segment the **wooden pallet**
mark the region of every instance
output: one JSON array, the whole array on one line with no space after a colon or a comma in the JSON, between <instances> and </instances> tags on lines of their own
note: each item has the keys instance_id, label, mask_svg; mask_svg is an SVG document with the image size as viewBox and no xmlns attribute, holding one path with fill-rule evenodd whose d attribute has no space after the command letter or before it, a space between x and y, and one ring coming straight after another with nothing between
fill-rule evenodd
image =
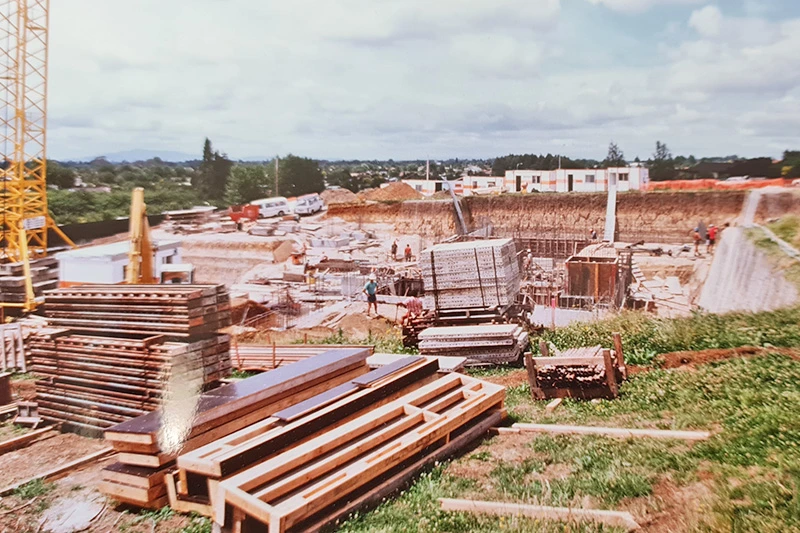
<instances>
[{"instance_id":1,"label":"wooden pallet","mask_svg":"<svg viewBox=\"0 0 800 533\"><path fill-rule=\"evenodd\" d=\"M620 382L628 377L619 333L614 335L615 350L608 350L598 346L572 349L554 357L549 357L549 350L546 343L540 341L540 350L544 357L534 357L529 353L525 353L525 363L532 396L536 400L559 398L591 399L598 398L612 399L618 397Z\"/></svg>"},{"instance_id":2,"label":"wooden pallet","mask_svg":"<svg viewBox=\"0 0 800 533\"><path fill-rule=\"evenodd\" d=\"M27 364L24 345L22 328L20 324L0 324L0 372L12 370L18 370L22 372L27 372Z\"/></svg>"},{"instance_id":3,"label":"wooden pallet","mask_svg":"<svg viewBox=\"0 0 800 533\"><path fill-rule=\"evenodd\" d=\"M239 531L250 519L268 526L270 533L286 531L339 502L346 502L349 495L392 471L396 467L416 460L424 450L444 446L463 429L483 415L502 409L505 388L458 374L450 374L346 423L274 456L219 483L214 519L221 526L229 525Z\"/></svg>"}]
</instances>

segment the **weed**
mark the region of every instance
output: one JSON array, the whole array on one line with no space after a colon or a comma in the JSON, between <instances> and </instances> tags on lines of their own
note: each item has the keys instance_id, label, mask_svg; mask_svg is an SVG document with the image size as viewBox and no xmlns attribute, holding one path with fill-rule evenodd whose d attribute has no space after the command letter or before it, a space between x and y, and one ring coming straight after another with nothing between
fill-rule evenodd
<instances>
[{"instance_id":1,"label":"weed","mask_svg":"<svg viewBox=\"0 0 800 533\"><path fill-rule=\"evenodd\" d=\"M50 492L55 488L54 484L46 482L40 478L37 478L15 489L14 495L22 499L33 499L31 498L42 496Z\"/></svg>"},{"instance_id":2,"label":"weed","mask_svg":"<svg viewBox=\"0 0 800 533\"><path fill-rule=\"evenodd\" d=\"M761 313L734 313L723 315L696 313L689 317L670 319L657 318L638 312L624 312L612 318L590 323L578 323L546 333L541 338L562 350L575 347L601 345L606 348L613 348L612 332L621 332L626 361L632 364L651 364L658 354L680 351L734 348L744 346L763 346L786 347L800 346L800 307ZM532 349L538 352L538 342L532 342Z\"/></svg>"},{"instance_id":3,"label":"weed","mask_svg":"<svg viewBox=\"0 0 800 533\"><path fill-rule=\"evenodd\" d=\"M138 513L129 524L134 525L149 521L155 526L173 517L176 513L169 507L166 506L158 510L144 510Z\"/></svg>"},{"instance_id":4,"label":"weed","mask_svg":"<svg viewBox=\"0 0 800 533\"><path fill-rule=\"evenodd\" d=\"M259 374L259 372L247 371L242 371L237 369L233 369L231 373L230 377L234 379L245 379Z\"/></svg>"},{"instance_id":5,"label":"weed","mask_svg":"<svg viewBox=\"0 0 800 533\"><path fill-rule=\"evenodd\" d=\"M480 452L477 452L469 456L470 459L476 460L484 462L489 462L493 457L490 451L485 450Z\"/></svg>"},{"instance_id":6,"label":"weed","mask_svg":"<svg viewBox=\"0 0 800 533\"><path fill-rule=\"evenodd\" d=\"M77 485L73 485L70 489L71 491L75 492L83 490L85 488L84 486L80 484L75 484Z\"/></svg>"},{"instance_id":7,"label":"weed","mask_svg":"<svg viewBox=\"0 0 800 533\"><path fill-rule=\"evenodd\" d=\"M211 533L212 529L211 521L208 518L194 514L190 515L190 522L176 533Z\"/></svg>"}]
</instances>

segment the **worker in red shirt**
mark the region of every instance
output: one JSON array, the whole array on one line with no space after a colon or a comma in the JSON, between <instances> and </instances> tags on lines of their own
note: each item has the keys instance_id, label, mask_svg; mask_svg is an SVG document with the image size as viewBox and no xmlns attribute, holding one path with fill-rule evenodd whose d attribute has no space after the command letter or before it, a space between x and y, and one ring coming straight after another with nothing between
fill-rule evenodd
<instances>
[{"instance_id":1,"label":"worker in red shirt","mask_svg":"<svg viewBox=\"0 0 800 533\"><path fill-rule=\"evenodd\" d=\"M718 233L718 229L715 225L711 224L708 230L708 237L707 254L711 254L713 251Z\"/></svg>"}]
</instances>

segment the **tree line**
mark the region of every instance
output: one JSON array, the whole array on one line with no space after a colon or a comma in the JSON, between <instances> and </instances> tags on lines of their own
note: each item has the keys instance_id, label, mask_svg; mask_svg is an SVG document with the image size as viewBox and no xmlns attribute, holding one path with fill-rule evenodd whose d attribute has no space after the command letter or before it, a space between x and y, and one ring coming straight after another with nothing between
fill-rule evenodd
<instances>
[{"instance_id":1,"label":"tree line","mask_svg":"<svg viewBox=\"0 0 800 533\"><path fill-rule=\"evenodd\" d=\"M214 148L210 140L205 139L201 159L180 163L168 163L156 158L145 162L114 164L102 158L85 163L48 161L47 174L49 207L54 219L60 223L87 222L110 220L128 215L131 189L144 186L149 212L154 213L206 204L223 208L270 196L294 196L323 191L326 181L316 161L290 154L279 160L277 177L275 173L275 161L263 163L238 163Z\"/></svg>"}]
</instances>

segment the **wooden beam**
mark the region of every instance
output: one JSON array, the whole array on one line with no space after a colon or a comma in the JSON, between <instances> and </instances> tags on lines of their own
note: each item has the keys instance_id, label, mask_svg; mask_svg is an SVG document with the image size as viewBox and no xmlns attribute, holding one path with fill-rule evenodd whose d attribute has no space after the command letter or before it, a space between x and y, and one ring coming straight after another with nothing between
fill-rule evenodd
<instances>
[{"instance_id":1,"label":"wooden beam","mask_svg":"<svg viewBox=\"0 0 800 533\"><path fill-rule=\"evenodd\" d=\"M546 407L546 411L547 413L551 413L562 404L563 399L559 398L557 398L548 403Z\"/></svg>"},{"instance_id":2,"label":"wooden beam","mask_svg":"<svg viewBox=\"0 0 800 533\"><path fill-rule=\"evenodd\" d=\"M516 423L510 429L522 432L560 434L599 435L621 438L630 438L635 437L640 438L675 439L693 441L707 440L712 435L708 431L679 431L673 430L639 429L581 426L575 426L548 424L538 424Z\"/></svg>"},{"instance_id":3,"label":"wooden beam","mask_svg":"<svg viewBox=\"0 0 800 533\"><path fill-rule=\"evenodd\" d=\"M0 455L17 449L26 446L35 440L51 432L54 432L51 436L55 435L54 429L50 427L33 431L23 435L0 442Z\"/></svg>"},{"instance_id":4,"label":"wooden beam","mask_svg":"<svg viewBox=\"0 0 800 533\"><path fill-rule=\"evenodd\" d=\"M629 512L603 510L583 509L555 507L484 501L464 500L439 498L441 509L445 511L466 512L492 515L497 516L524 516L530 518L563 521L586 521L600 523L614 527L624 528L627 532L641 528Z\"/></svg>"},{"instance_id":5,"label":"wooden beam","mask_svg":"<svg viewBox=\"0 0 800 533\"><path fill-rule=\"evenodd\" d=\"M22 486L38 479L45 481L51 481L63 477L73 471L85 465L106 457L112 455L114 452L113 448L108 447L52 469L28 479L14 484L0 490L0 496L5 496L12 493L17 489Z\"/></svg>"}]
</instances>

